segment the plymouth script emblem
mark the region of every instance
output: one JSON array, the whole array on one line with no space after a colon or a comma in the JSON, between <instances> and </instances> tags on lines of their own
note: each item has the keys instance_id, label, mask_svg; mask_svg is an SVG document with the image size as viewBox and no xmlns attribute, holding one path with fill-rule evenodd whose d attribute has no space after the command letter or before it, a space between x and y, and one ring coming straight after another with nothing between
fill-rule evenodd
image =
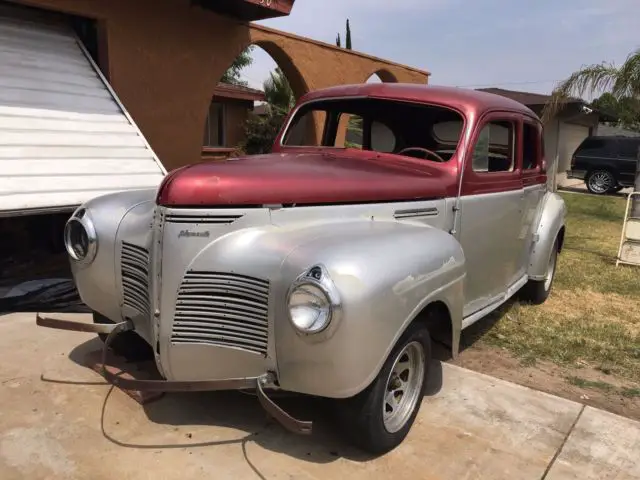
<instances>
[{"instance_id":1,"label":"plymouth script emblem","mask_svg":"<svg viewBox=\"0 0 640 480\"><path fill-rule=\"evenodd\" d=\"M181 230L178 236L178 238L184 238L182 237L191 238L209 238L210 236L210 232L208 231L199 231Z\"/></svg>"}]
</instances>

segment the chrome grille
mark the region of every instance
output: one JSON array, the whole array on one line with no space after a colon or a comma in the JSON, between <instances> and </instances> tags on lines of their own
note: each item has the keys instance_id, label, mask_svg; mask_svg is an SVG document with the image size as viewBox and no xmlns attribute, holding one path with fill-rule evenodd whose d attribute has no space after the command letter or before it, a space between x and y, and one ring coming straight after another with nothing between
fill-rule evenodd
<instances>
[{"instance_id":1,"label":"chrome grille","mask_svg":"<svg viewBox=\"0 0 640 480\"><path fill-rule=\"evenodd\" d=\"M146 318L150 318L149 287L149 252L145 248L126 242L122 242L121 263L121 270L123 294L124 299L123 304L135 310Z\"/></svg>"},{"instance_id":2,"label":"chrome grille","mask_svg":"<svg viewBox=\"0 0 640 480\"><path fill-rule=\"evenodd\" d=\"M205 215L185 214L171 213L166 216L166 221L170 223L199 224L212 224L227 225L232 223L244 216L239 214L237 215L230 214L220 215Z\"/></svg>"},{"instance_id":3,"label":"chrome grille","mask_svg":"<svg viewBox=\"0 0 640 480\"><path fill-rule=\"evenodd\" d=\"M171 341L175 344L206 344L240 349L266 355L268 342L268 321L269 281L231 273L191 271L187 273L179 289Z\"/></svg>"}]
</instances>

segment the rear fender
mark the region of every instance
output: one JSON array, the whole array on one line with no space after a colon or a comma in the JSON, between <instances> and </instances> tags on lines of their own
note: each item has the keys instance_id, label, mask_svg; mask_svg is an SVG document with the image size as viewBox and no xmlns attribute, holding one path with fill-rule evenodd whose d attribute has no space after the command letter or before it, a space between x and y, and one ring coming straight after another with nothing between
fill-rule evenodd
<instances>
[{"instance_id":1,"label":"rear fender","mask_svg":"<svg viewBox=\"0 0 640 480\"><path fill-rule=\"evenodd\" d=\"M548 192L543 200L542 206L538 221L534 228L534 233L529 260L528 273L529 278L533 280L544 280L547 272L549 258L554 243L565 227L566 207L564 200L556 193Z\"/></svg>"}]
</instances>

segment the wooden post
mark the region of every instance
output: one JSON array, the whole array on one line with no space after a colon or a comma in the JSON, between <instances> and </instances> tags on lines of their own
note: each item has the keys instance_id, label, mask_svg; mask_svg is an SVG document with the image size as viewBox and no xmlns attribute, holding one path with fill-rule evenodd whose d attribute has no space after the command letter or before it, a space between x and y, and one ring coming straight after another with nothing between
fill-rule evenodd
<instances>
[{"instance_id":1,"label":"wooden post","mask_svg":"<svg viewBox=\"0 0 640 480\"><path fill-rule=\"evenodd\" d=\"M633 218L640 218L640 196L632 196L632 201L630 217ZM640 145L637 152L636 169L634 188L634 192L640 192Z\"/></svg>"}]
</instances>

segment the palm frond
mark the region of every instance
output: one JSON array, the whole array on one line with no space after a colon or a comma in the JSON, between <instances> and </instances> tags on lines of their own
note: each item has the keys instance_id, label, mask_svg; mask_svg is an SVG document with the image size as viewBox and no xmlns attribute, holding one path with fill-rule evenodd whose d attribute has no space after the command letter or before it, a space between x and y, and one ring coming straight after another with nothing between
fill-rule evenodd
<instances>
[{"instance_id":1,"label":"palm frond","mask_svg":"<svg viewBox=\"0 0 640 480\"><path fill-rule=\"evenodd\" d=\"M640 98L640 49L637 49L636 51L629 55L624 63L620 68L618 77L612 88L612 94L619 99L623 97Z\"/></svg>"},{"instance_id":2,"label":"palm frond","mask_svg":"<svg viewBox=\"0 0 640 480\"><path fill-rule=\"evenodd\" d=\"M571 97L581 97L587 92L592 93L603 91L611 91L613 87L618 80L620 75L620 70L613 65L604 63L585 67L574 73L556 87L553 92L550 100L545 106L542 115L543 123L549 120L562 110Z\"/></svg>"}]
</instances>

